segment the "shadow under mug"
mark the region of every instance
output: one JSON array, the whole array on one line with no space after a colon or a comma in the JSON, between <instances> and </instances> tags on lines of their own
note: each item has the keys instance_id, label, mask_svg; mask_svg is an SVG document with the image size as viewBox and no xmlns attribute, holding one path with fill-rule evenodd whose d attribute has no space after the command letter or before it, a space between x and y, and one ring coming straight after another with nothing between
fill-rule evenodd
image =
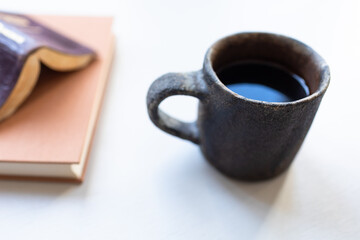
<instances>
[{"instance_id":1,"label":"shadow under mug","mask_svg":"<svg viewBox=\"0 0 360 240\"><path fill-rule=\"evenodd\" d=\"M210 47L205 56L203 67L200 71L185 73L168 73L155 80L148 91L147 100L148 114L155 125L166 132L198 144L206 158L211 164L227 176L243 180L262 180L271 178L281 173L288 168L299 149L310 127L323 96L329 84L330 76L328 65L315 51L306 45L294 39L281 35L266 33L240 33L221 39ZM225 86L216 74L218 70L235 63L248 60L260 61L279 65L304 79L309 89L310 95L295 101L287 102L266 102L246 98L233 92ZM199 98L198 118L196 122L188 123L180 121L166 114L157 107L166 98L173 95L187 95Z\"/></svg>"}]
</instances>

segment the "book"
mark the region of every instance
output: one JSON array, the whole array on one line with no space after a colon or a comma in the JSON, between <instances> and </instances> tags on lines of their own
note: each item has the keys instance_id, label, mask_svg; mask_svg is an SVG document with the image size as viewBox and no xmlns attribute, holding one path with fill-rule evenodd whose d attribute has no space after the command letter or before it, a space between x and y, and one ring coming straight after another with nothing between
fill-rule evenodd
<instances>
[{"instance_id":1,"label":"book","mask_svg":"<svg viewBox=\"0 0 360 240\"><path fill-rule=\"evenodd\" d=\"M87 47L79 43L68 38L62 34L25 15L4 12L0 12L0 121L4 120L12 115L31 93L38 79L41 67L41 63L52 69L59 71L70 71L79 69L88 65L95 57L95 52Z\"/></svg>"},{"instance_id":2,"label":"book","mask_svg":"<svg viewBox=\"0 0 360 240\"><path fill-rule=\"evenodd\" d=\"M109 17L52 16L38 15L30 17L39 22L79 43L83 44L96 52L96 59L83 69L69 72L56 72L42 66L38 82L29 96L13 115L0 123L0 178L44 180L79 182L83 181L92 141L113 56L114 50L114 37L111 30L113 19Z\"/></svg>"}]
</instances>

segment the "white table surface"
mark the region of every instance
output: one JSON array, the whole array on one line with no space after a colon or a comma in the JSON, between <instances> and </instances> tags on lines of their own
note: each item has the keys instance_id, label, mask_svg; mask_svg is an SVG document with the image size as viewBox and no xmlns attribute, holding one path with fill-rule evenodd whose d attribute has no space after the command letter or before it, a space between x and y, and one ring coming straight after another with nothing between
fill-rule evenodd
<instances>
[{"instance_id":1,"label":"white table surface","mask_svg":"<svg viewBox=\"0 0 360 240\"><path fill-rule=\"evenodd\" d=\"M113 1L109 0L93 1L76 1L72 0L50 1L32 0L12 1L1 1L2 10L34 13L76 15L115 15L114 31L117 37L117 51L91 155L85 182L81 185L28 182L0 181L0 239L198 239L360 239L360 109L359 105L360 85L360 1L212 1L208 0L194 1ZM224 177L206 163L197 145L165 134L154 126L148 118L145 103L146 90L155 78L166 72L196 70L200 68L206 49L216 40L226 35L242 31L268 31L290 35L310 45L324 57L331 67L332 81L304 144L289 171L285 174L271 181L253 184L237 182ZM165 102L163 108L183 119L194 119L197 102L190 98L175 97Z\"/></svg>"}]
</instances>

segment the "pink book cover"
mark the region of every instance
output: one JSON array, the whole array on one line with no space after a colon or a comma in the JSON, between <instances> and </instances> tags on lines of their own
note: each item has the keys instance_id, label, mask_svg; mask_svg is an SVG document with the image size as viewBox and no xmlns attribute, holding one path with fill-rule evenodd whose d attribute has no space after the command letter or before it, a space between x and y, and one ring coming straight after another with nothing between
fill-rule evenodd
<instances>
[{"instance_id":1,"label":"pink book cover","mask_svg":"<svg viewBox=\"0 0 360 240\"><path fill-rule=\"evenodd\" d=\"M30 96L13 116L0 123L0 177L5 178L45 180L76 181L81 182L83 179L94 133L109 72L114 49L114 39L111 29L113 21L111 17L43 16L43 15L30 16L35 20L72 39L93 49L97 55L96 59L88 66L80 70L65 73L52 71L42 66L40 77L38 82Z\"/></svg>"}]
</instances>

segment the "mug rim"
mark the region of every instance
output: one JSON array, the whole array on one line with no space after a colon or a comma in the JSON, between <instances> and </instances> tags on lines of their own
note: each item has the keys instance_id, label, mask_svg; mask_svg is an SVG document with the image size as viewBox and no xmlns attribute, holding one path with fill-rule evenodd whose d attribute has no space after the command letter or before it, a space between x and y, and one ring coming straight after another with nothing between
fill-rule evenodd
<instances>
[{"instance_id":1,"label":"mug rim","mask_svg":"<svg viewBox=\"0 0 360 240\"><path fill-rule=\"evenodd\" d=\"M227 93L238 99L244 100L252 103L257 104L272 106L281 106L298 104L310 101L323 95L326 91L329 85L330 81L330 72L329 67L325 60L313 49L307 45L300 41L290 37L280 34L265 32L240 32L222 38L215 42L211 46L207 51L205 56L203 69L206 73L210 75L210 81L218 86ZM269 37L273 37L277 38L282 41L286 41L291 42L295 44L312 53L312 58L320 65L321 77L318 88L314 92L303 98L298 99L294 101L284 102L271 102L259 100L248 98L234 92L228 88L226 86L219 78L216 73L213 67L211 58L215 47L219 44L225 41L229 41L229 39L234 38L241 36L248 36L251 35L265 35Z\"/></svg>"}]
</instances>

